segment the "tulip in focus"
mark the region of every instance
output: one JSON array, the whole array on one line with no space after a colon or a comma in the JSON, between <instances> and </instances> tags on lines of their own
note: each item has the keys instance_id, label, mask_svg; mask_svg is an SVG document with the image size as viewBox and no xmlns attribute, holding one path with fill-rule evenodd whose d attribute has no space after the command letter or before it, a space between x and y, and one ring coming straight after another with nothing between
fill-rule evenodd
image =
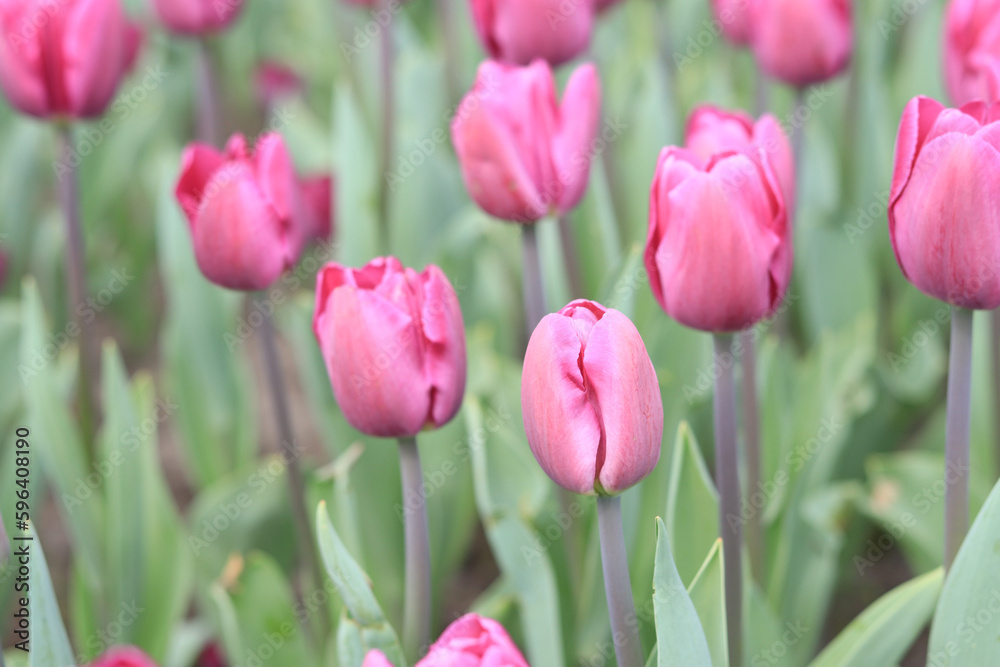
<instances>
[{"instance_id":1,"label":"tulip in focus","mask_svg":"<svg viewBox=\"0 0 1000 667\"><path fill-rule=\"evenodd\" d=\"M718 23L723 35L728 41L737 46L747 46L751 40L751 31L752 25L750 13L750 7L752 0L711 0L711 6L714 17Z\"/></svg>"},{"instance_id":2,"label":"tulip in focus","mask_svg":"<svg viewBox=\"0 0 1000 667\"><path fill-rule=\"evenodd\" d=\"M153 0L153 4L160 21L172 32L189 35L198 35L218 31L227 27L238 17L245 0Z\"/></svg>"},{"instance_id":3,"label":"tulip in focus","mask_svg":"<svg viewBox=\"0 0 1000 667\"><path fill-rule=\"evenodd\" d=\"M318 275L313 327L324 358L338 405L351 425L368 435L401 438L414 436L426 428L439 428L455 417L463 400L466 378L466 352L464 326L457 296L443 272L433 264L420 273L405 267L394 257L375 259L362 269L351 269L336 263L327 264Z\"/></svg>"},{"instance_id":4,"label":"tulip in focus","mask_svg":"<svg viewBox=\"0 0 1000 667\"><path fill-rule=\"evenodd\" d=\"M484 48L491 58L524 66L538 59L545 59L553 68L582 54L589 48L595 15L594 0L571 2L564 0L471 0L471 10L476 28Z\"/></svg>"},{"instance_id":5,"label":"tulip in focus","mask_svg":"<svg viewBox=\"0 0 1000 667\"><path fill-rule=\"evenodd\" d=\"M156 663L139 649L131 646L119 646L111 648L91 663L89 667L157 667Z\"/></svg>"},{"instance_id":6,"label":"tulip in focus","mask_svg":"<svg viewBox=\"0 0 1000 667\"><path fill-rule=\"evenodd\" d=\"M1000 0L952 0L947 9L944 57L946 85L953 103L959 105L978 100L990 103L1000 101Z\"/></svg>"},{"instance_id":7,"label":"tulip in focus","mask_svg":"<svg viewBox=\"0 0 1000 667\"><path fill-rule=\"evenodd\" d=\"M261 290L268 287L297 262L308 233L301 191L289 154L280 135L268 133L259 140L255 149L250 150L243 135L233 135L222 154L206 144L193 144L185 150L182 161L182 172L176 187L176 196L189 222L197 263L207 279L219 285L234 290Z\"/></svg>"},{"instance_id":8,"label":"tulip in focus","mask_svg":"<svg viewBox=\"0 0 1000 667\"><path fill-rule=\"evenodd\" d=\"M590 495L616 495L639 482L653 470L659 460L663 429L663 410L657 377L639 333L631 321L620 312L591 301L578 300L543 318L533 333L526 352L522 378L522 410L529 445L543 470L560 486L575 493Z\"/></svg>"},{"instance_id":9,"label":"tulip in focus","mask_svg":"<svg viewBox=\"0 0 1000 667\"><path fill-rule=\"evenodd\" d=\"M467 190L481 208L495 217L515 222L533 222L553 213L565 214L578 204L586 189L600 114L600 85L595 68L589 64L579 67L570 77L561 105L557 98L551 68L542 60L527 67L516 67L488 60L480 66L474 87L462 102L452 124L452 135Z\"/></svg>"},{"instance_id":10,"label":"tulip in focus","mask_svg":"<svg viewBox=\"0 0 1000 667\"><path fill-rule=\"evenodd\" d=\"M924 293L958 307L973 309L993 309L1000 306L1000 207L997 194L1000 190L1000 106L974 102L957 109L950 109L929 98L916 97L904 109L897 137L893 178L888 208L889 232L898 263L907 279Z\"/></svg>"},{"instance_id":11,"label":"tulip in focus","mask_svg":"<svg viewBox=\"0 0 1000 667\"><path fill-rule=\"evenodd\" d=\"M474 614L467 614L451 624L430 648L428 654L416 663L416 667L529 667L527 662L502 626L497 621ZM366 656L362 667L393 667L381 651L372 650Z\"/></svg>"},{"instance_id":12,"label":"tulip in focus","mask_svg":"<svg viewBox=\"0 0 1000 667\"><path fill-rule=\"evenodd\" d=\"M23 113L40 118L80 119L97 117L103 114L136 56L141 39L139 28L128 21L118 0L0 0L0 86L12 106Z\"/></svg>"},{"instance_id":13,"label":"tulip in focus","mask_svg":"<svg viewBox=\"0 0 1000 667\"><path fill-rule=\"evenodd\" d=\"M752 48L761 69L770 76L792 86L800 88L832 78L844 70L849 64L853 47L852 0L754 0L751 4Z\"/></svg>"},{"instance_id":14,"label":"tulip in focus","mask_svg":"<svg viewBox=\"0 0 1000 667\"><path fill-rule=\"evenodd\" d=\"M752 145L740 151L725 150L705 160L692 150L669 147L662 151L651 189L649 229L644 259L654 295L667 314L685 326L714 333L733 332L748 328L774 311L784 297L791 275L791 248L786 208L780 182L762 147Z\"/></svg>"}]
</instances>

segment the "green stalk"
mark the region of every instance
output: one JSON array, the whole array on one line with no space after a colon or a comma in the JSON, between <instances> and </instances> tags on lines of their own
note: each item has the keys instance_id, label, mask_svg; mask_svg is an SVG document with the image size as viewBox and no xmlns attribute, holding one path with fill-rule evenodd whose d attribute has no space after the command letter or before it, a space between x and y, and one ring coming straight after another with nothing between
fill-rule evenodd
<instances>
[{"instance_id":1,"label":"green stalk","mask_svg":"<svg viewBox=\"0 0 1000 667\"><path fill-rule=\"evenodd\" d=\"M756 383L756 349L753 331L745 331L740 334L740 341L742 348L742 380L741 391L746 462L747 466L747 498L748 504L751 496L761 490L761 460L759 404ZM750 513L746 528L746 539L752 574L756 582L763 588L765 584L766 543L762 520L763 508L757 508Z\"/></svg>"},{"instance_id":2,"label":"green stalk","mask_svg":"<svg viewBox=\"0 0 1000 667\"><path fill-rule=\"evenodd\" d=\"M971 377L972 365L973 311L953 306L951 333L947 397L945 469L945 541L944 566L947 571L953 562L968 529L969 521L969 483L968 474L970 462Z\"/></svg>"},{"instance_id":3,"label":"green stalk","mask_svg":"<svg viewBox=\"0 0 1000 667\"><path fill-rule=\"evenodd\" d=\"M219 107L218 80L216 74L210 45L205 37L198 40L197 68L198 76L198 137L203 142L216 147L219 139Z\"/></svg>"},{"instance_id":4,"label":"green stalk","mask_svg":"<svg viewBox=\"0 0 1000 667\"><path fill-rule=\"evenodd\" d=\"M429 645L432 610L430 546L426 500L423 487L423 474L416 437L399 438L399 448L403 501L405 509L404 520L406 564L404 614L404 649L411 658L419 657Z\"/></svg>"},{"instance_id":5,"label":"green stalk","mask_svg":"<svg viewBox=\"0 0 1000 667\"><path fill-rule=\"evenodd\" d=\"M381 134L381 149L379 161L378 220L381 246L383 254L391 254L391 206L389 185L387 175L392 171L392 160L395 147L395 57L393 39L392 21L382 27L380 38L381 52L382 123ZM383 0L381 6L384 11L391 12L393 0Z\"/></svg>"},{"instance_id":6,"label":"green stalk","mask_svg":"<svg viewBox=\"0 0 1000 667\"><path fill-rule=\"evenodd\" d=\"M635 609L631 586L621 513L621 501L619 496L598 496L597 503L599 531L603 571L613 639L618 667L644 667L644 657L635 617Z\"/></svg>"},{"instance_id":7,"label":"green stalk","mask_svg":"<svg viewBox=\"0 0 1000 667\"><path fill-rule=\"evenodd\" d=\"M532 334L536 326L547 313L536 227L538 223L522 224L523 274L523 283L525 314L525 320L528 336Z\"/></svg>"}]
</instances>

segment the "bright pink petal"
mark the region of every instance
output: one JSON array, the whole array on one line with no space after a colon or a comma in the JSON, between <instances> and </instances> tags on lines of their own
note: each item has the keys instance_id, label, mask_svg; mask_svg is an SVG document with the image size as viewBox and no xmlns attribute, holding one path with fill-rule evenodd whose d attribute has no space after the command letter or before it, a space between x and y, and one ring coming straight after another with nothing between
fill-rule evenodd
<instances>
[{"instance_id":1,"label":"bright pink petal","mask_svg":"<svg viewBox=\"0 0 1000 667\"><path fill-rule=\"evenodd\" d=\"M206 144L195 143L187 147L184 152L182 158L181 174L175 189L176 196L190 224L194 224L204 193L209 181L224 164L224 158L217 150Z\"/></svg>"},{"instance_id":2,"label":"bright pink petal","mask_svg":"<svg viewBox=\"0 0 1000 667\"><path fill-rule=\"evenodd\" d=\"M589 63L576 69L568 81L559 113L560 125L552 141L552 159L561 188L558 202L559 212L565 213L573 209L582 198L587 188L596 137L600 121L601 99L601 88L596 69Z\"/></svg>"},{"instance_id":3,"label":"bright pink petal","mask_svg":"<svg viewBox=\"0 0 1000 667\"><path fill-rule=\"evenodd\" d=\"M125 71L128 56L129 38L128 26L118 0L78 0L70 8L65 22L62 46L64 83L69 105L68 111L76 117L92 117L101 115L109 104Z\"/></svg>"},{"instance_id":4,"label":"bright pink petal","mask_svg":"<svg viewBox=\"0 0 1000 667\"><path fill-rule=\"evenodd\" d=\"M455 416L460 408L464 397L466 381L466 348L464 324L457 296L449 281L438 267L431 264L420 277L423 291L423 300L421 312L422 331L427 343L425 350L429 383L433 393L429 420L437 427L443 426Z\"/></svg>"}]
</instances>

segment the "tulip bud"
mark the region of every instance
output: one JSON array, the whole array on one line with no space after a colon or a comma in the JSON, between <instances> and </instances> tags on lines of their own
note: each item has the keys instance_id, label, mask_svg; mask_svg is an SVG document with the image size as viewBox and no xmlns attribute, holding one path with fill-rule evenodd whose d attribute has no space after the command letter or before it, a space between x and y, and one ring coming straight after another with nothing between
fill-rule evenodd
<instances>
[{"instance_id":1,"label":"tulip bud","mask_svg":"<svg viewBox=\"0 0 1000 667\"><path fill-rule=\"evenodd\" d=\"M97 117L104 113L121 81L135 59L142 37L140 29L128 21L118 0L0 0L0 84L10 104L22 113L41 118L60 117L74 119Z\"/></svg>"},{"instance_id":2,"label":"tulip bud","mask_svg":"<svg viewBox=\"0 0 1000 667\"><path fill-rule=\"evenodd\" d=\"M711 7L714 17L718 23L723 35L728 41L737 46L747 46L751 40L751 30L752 26L750 12L751 0L711 0Z\"/></svg>"},{"instance_id":3,"label":"tulip bud","mask_svg":"<svg viewBox=\"0 0 1000 667\"><path fill-rule=\"evenodd\" d=\"M704 104L694 110L688 120L685 141L686 146L704 161L708 161L713 155L727 151L739 151L752 150L753 145L760 147L773 168L782 188L787 210L794 210L796 179L793 149L787 136L774 116L764 113L756 123L750 116L742 112L729 112Z\"/></svg>"},{"instance_id":4,"label":"tulip bud","mask_svg":"<svg viewBox=\"0 0 1000 667\"><path fill-rule=\"evenodd\" d=\"M452 623L431 647L427 655L417 663L417 667L529 667L523 656L502 626L492 619L480 617L476 614L467 614Z\"/></svg>"},{"instance_id":5,"label":"tulip bud","mask_svg":"<svg viewBox=\"0 0 1000 667\"><path fill-rule=\"evenodd\" d=\"M851 0L754 0L751 4L752 48L761 69L767 74L792 86L803 87L834 77L847 67L851 57L853 34Z\"/></svg>"},{"instance_id":6,"label":"tulip bud","mask_svg":"<svg viewBox=\"0 0 1000 667\"><path fill-rule=\"evenodd\" d=\"M558 312L544 317L531 336L525 357L522 379L522 412L529 445L543 470L558 484L567 490L586 495L615 495L638 483L654 469L659 459L663 429L663 408L656 374L637 329L623 313L590 301L577 299Z\"/></svg>"},{"instance_id":7,"label":"tulip bud","mask_svg":"<svg viewBox=\"0 0 1000 667\"><path fill-rule=\"evenodd\" d=\"M947 7L944 57L946 85L953 103L961 105L978 99L990 103L1000 101L1000 40L996 39L1000 31L1000 3L996 0L953 0Z\"/></svg>"},{"instance_id":8,"label":"tulip bud","mask_svg":"<svg viewBox=\"0 0 1000 667\"><path fill-rule=\"evenodd\" d=\"M89 667L157 667L156 663L139 649L132 646L118 646L111 648L91 663Z\"/></svg>"},{"instance_id":9,"label":"tulip bud","mask_svg":"<svg viewBox=\"0 0 1000 667\"><path fill-rule=\"evenodd\" d=\"M238 16L243 7L244 0L153 0L154 8L161 21L168 30L179 34L196 35L219 31L229 26Z\"/></svg>"},{"instance_id":10,"label":"tulip bud","mask_svg":"<svg viewBox=\"0 0 1000 667\"><path fill-rule=\"evenodd\" d=\"M654 295L667 314L686 326L709 332L733 332L748 328L775 310L784 296L791 274L791 248L786 210L781 185L763 149L753 144L741 151L724 150L705 160L691 150L668 147L661 153L651 189L649 229L644 259Z\"/></svg>"},{"instance_id":11,"label":"tulip bud","mask_svg":"<svg viewBox=\"0 0 1000 667\"><path fill-rule=\"evenodd\" d=\"M595 68L588 64L578 68L569 79L561 106L557 98L551 68L542 60L527 67L516 67L488 61L481 64L473 90L463 100L452 123L452 135L466 187L474 200L489 214L509 221L534 222L553 212L566 213L578 204L586 189L600 114L600 85Z\"/></svg>"},{"instance_id":12,"label":"tulip bud","mask_svg":"<svg viewBox=\"0 0 1000 667\"><path fill-rule=\"evenodd\" d=\"M224 154L205 144L193 144L185 150L182 161L182 172L176 187L176 196L189 222L197 262L207 279L219 285L233 290L262 290L269 286L297 262L307 234L300 189L288 152L280 135L270 133L260 139L254 152L250 151L242 134L231 137Z\"/></svg>"},{"instance_id":13,"label":"tulip bud","mask_svg":"<svg viewBox=\"0 0 1000 667\"><path fill-rule=\"evenodd\" d=\"M926 294L959 307L974 309L993 309L1000 306L1000 214L997 202L1000 179L1000 106L974 102L957 109L949 109L932 99L917 96L904 109L897 136L893 178L888 207L889 232L898 263L907 279Z\"/></svg>"},{"instance_id":14,"label":"tulip bud","mask_svg":"<svg viewBox=\"0 0 1000 667\"><path fill-rule=\"evenodd\" d=\"M327 367L336 399L348 423L366 434L384 437L411 437L426 428L440 428L454 417L461 405L466 383L466 352L464 327L457 295L443 272L432 264L422 273L403 267L395 257L377 258L362 269L351 269L332 262L322 269L317 278L316 306L313 325Z\"/></svg>"},{"instance_id":15,"label":"tulip bud","mask_svg":"<svg viewBox=\"0 0 1000 667\"><path fill-rule=\"evenodd\" d=\"M491 58L524 66L538 59L545 59L553 68L584 53L589 47L594 21L593 0L570 2L563 0L471 0L471 9L476 28L484 48Z\"/></svg>"}]
</instances>

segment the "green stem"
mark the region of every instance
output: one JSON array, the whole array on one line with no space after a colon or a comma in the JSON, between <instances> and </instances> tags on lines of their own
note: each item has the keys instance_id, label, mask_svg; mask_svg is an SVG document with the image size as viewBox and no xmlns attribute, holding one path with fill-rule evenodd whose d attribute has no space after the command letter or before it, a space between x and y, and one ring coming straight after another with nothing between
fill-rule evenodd
<instances>
[{"instance_id":1,"label":"green stem","mask_svg":"<svg viewBox=\"0 0 1000 667\"><path fill-rule=\"evenodd\" d=\"M586 294L580 267L579 257L575 234L569 214L558 217L558 227L566 272L572 299L585 298Z\"/></svg>"},{"instance_id":2,"label":"green stem","mask_svg":"<svg viewBox=\"0 0 1000 667\"><path fill-rule=\"evenodd\" d=\"M969 485L968 474L970 462L969 443L971 408L972 341L973 335L973 311L964 308L952 307L952 319L947 397L945 469L945 541L944 564L946 570L950 568L967 531L969 522Z\"/></svg>"},{"instance_id":3,"label":"green stem","mask_svg":"<svg viewBox=\"0 0 1000 667\"><path fill-rule=\"evenodd\" d=\"M991 316L992 330L990 336L992 363L992 373L994 401L993 408L996 474L1000 478L1000 308L992 311Z\"/></svg>"},{"instance_id":4,"label":"green stem","mask_svg":"<svg viewBox=\"0 0 1000 667\"><path fill-rule=\"evenodd\" d=\"M739 461L736 433L734 371L735 360L732 354L732 344L733 338L731 334L716 334L714 338L716 375L714 407L716 481L720 496L719 511L720 535L723 540L723 549L725 577L725 592L729 658L730 665L742 665L742 523L740 515L740 500Z\"/></svg>"},{"instance_id":5,"label":"green stem","mask_svg":"<svg viewBox=\"0 0 1000 667\"><path fill-rule=\"evenodd\" d=\"M461 62L461 54L453 4L454 0L437 0L437 9L440 20L444 48L446 87L449 105L457 104L462 97L461 76L459 66Z\"/></svg>"},{"instance_id":6,"label":"green stem","mask_svg":"<svg viewBox=\"0 0 1000 667\"><path fill-rule=\"evenodd\" d=\"M404 647L408 656L419 657L429 645L432 610L430 545L426 501L423 485L423 476L418 447L415 437L399 438L400 463L403 498L405 509L404 519L406 566L404 614Z\"/></svg>"},{"instance_id":7,"label":"green stem","mask_svg":"<svg viewBox=\"0 0 1000 667\"><path fill-rule=\"evenodd\" d=\"M207 38L200 38L198 42L197 67L198 75L198 137L203 142L216 147L219 137L219 108L218 81L216 76L212 53Z\"/></svg>"},{"instance_id":8,"label":"green stem","mask_svg":"<svg viewBox=\"0 0 1000 667\"><path fill-rule=\"evenodd\" d=\"M381 133L382 137L379 169L378 206L378 220L382 253L388 255L391 251L391 207L388 177L392 168L392 159L395 147L395 60L392 24L391 20L382 28L380 37L381 53L382 121ZM392 0L383 0L381 6L384 11L391 12Z\"/></svg>"},{"instance_id":9,"label":"green stem","mask_svg":"<svg viewBox=\"0 0 1000 667\"><path fill-rule=\"evenodd\" d=\"M756 351L753 331L745 331L740 334L742 350L742 379L741 392L745 441L745 453L747 468L747 496L748 502L753 494L761 491L761 461L759 405L756 382ZM761 587L765 587L765 572L766 546L762 520L763 507L751 512L748 522L746 539L753 578Z\"/></svg>"},{"instance_id":10,"label":"green stem","mask_svg":"<svg viewBox=\"0 0 1000 667\"><path fill-rule=\"evenodd\" d=\"M536 227L537 223L522 224L522 245L524 258L523 283L526 324L528 336L532 334L536 326L547 313Z\"/></svg>"},{"instance_id":11,"label":"green stem","mask_svg":"<svg viewBox=\"0 0 1000 667\"><path fill-rule=\"evenodd\" d=\"M599 496L597 500L598 519L602 561L606 594L618 667L643 667L645 662L637 625L634 621L635 609L631 586L621 513L621 501L619 496Z\"/></svg>"}]
</instances>

